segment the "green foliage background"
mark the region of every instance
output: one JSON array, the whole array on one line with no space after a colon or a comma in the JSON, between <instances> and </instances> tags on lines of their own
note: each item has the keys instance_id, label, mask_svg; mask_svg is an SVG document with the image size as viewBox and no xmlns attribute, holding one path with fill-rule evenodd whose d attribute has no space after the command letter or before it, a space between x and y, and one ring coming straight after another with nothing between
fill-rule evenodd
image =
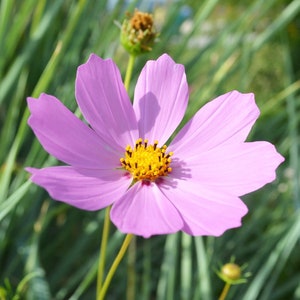
<instances>
[{"instance_id":1,"label":"green foliage background","mask_svg":"<svg viewBox=\"0 0 300 300\"><path fill-rule=\"evenodd\" d=\"M207 237L191 237L180 233L148 239L137 238L129 250L127 259L122 262L109 290L109 299L138 299L205 299L217 299L224 285L214 271L233 256L238 264L247 264L246 271L253 273L247 283L232 287L227 299L253 300L258 299L300 299L300 258L299 254L300 220L299 110L300 68L300 1L261 0L247 1L206 0L198 1L168 0L152 6L157 26L161 33L159 40L152 52L139 58L136 63L130 91L131 95L138 75L147 59L154 59L166 51L178 62L185 65L190 89L190 102L185 122L206 102L234 88L242 92L254 92L261 115L248 140L267 140L274 143L287 160L279 167L277 180L262 189L243 198L249 208L242 227L229 231L219 238ZM104 216L104 211L87 212L53 201L45 191L29 182L24 166L42 167L58 163L41 148L27 124L28 112L25 100L27 96L38 97L42 91L54 95L75 112L74 83L77 66L85 62L91 51L104 58L113 57L124 75L129 58L119 44L119 28L114 21L122 22L125 10L132 11L136 8L147 9L151 1L117 1L109 10L107 0L51 0L0 0L0 299L94 299L97 262ZM110 234L107 261L109 267L122 242L124 236L112 227ZM189 18L183 15L188 4L191 8Z\"/></svg>"}]
</instances>

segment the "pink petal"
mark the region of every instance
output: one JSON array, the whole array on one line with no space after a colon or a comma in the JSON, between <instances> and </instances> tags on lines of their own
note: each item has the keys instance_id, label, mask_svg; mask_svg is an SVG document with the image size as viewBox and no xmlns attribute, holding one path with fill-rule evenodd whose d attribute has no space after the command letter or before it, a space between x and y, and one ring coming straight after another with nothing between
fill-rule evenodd
<instances>
[{"instance_id":1,"label":"pink petal","mask_svg":"<svg viewBox=\"0 0 300 300\"><path fill-rule=\"evenodd\" d=\"M169 200L161 192L154 183L147 185L138 182L130 188L126 194L121 199L114 203L111 212L111 220L122 233L131 233L147 237L158 234L167 234L176 232L182 228L183 224L182 220L178 212Z\"/></svg>"},{"instance_id":2,"label":"pink petal","mask_svg":"<svg viewBox=\"0 0 300 300\"><path fill-rule=\"evenodd\" d=\"M96 133L80 120L57 99L51 95L41 94L38 99L30 98L26 99L31 113L28 123L44 148L49 153L65 163L80 167L91 168L97 168L114 167L118 165L120 154L104 143Z\"/></svg>"},{"instance_id":3,"label":"pink petal","mask_svg":"<svg viewBox=\"0 0 300 300\"><path fill-rule=\"evenodd\" d=\"M194 150L196 152L208 150L222 144L245 141L248 134L259 115L259 110L255 103L253 94L243 94L236 91L232 91L217 98L208 103L199 110L195 115L183 128L178 134L173 141L169 149L178 153L184 151L188 147L193 144Z\"/></svg>"},{"instance_id":4,"label":"pink petal","mask_svg":"<svg viewBox=\"0 0 300 300\"><path fill-rule=\"evenodd\" d=\"M189 149L193 148L193 145L188 145L185 156L177 158L182 162L177 165L175 160L173 168L172 176L181 176L180 165L185 169L185 178L189 177L199 182L207 188L220 192L222 191L233 195L240 196L258 189L275 179L276 175L275 171L278 166L284 159L276 150L274 146L267 142L252 142L250 143L228 144L218 147L206 152L200 152L196 155L192 150L190 153Z\"/></svg>"},{"instance_id":5,"label":"pink petal","mask_svg":"<svg viewBox=\"0 0 300 300\"><path fill-rule=\"evenodd\" d=\"M130 184L131 179L124 175L124 172L116 170L106 170L76 169L72 167L64 166L57 167L50 167L42 169L26 168L26 170L32 174L31 180L36 184L46 189L53 199L67 203L75 207L85 210L97 210L110 205L121 197L125 192Z\"/></svg>"},{"instance_id":6,"label":"pink petal","mask_svg":"<svg viewBox=\"0 0 300 300\"><path fill-rule=\"evenodd\" d=\"M188 86L183 65L177 64L167 55L165 54L155 61L148 61L140 75L135 89L134 102L133 106L137 116L140 135L141 138L147 138L151 144L155 140L159 140L159 146L163 145L168 139L180 123L185 113L188 100Z\"/></svg>"},{"instance_id":7,"label":"pink petal","mask_svg":"<svg viewBox=\"0 0 300 300\"><path fill-rule=\"evenodd\" d=\"M207 189L203 186L202 182L197 182L192 179L190 180L176 180L175 183L170 178L166 178L165 183L159 186L162 191L166 196L174 205L180 213L185 223L183 231L193 236L206 235L219 236L229 229L241 226L241 219L247 212L247 208L243 202L237 197L225 193Z\"/></svg>"},{"instance_id":8,"label":"pink petal","mask_svg":"<svg viewBox=\"0 0 300 300\"><path fill-rule=\"evenodd\" d=\"M119 145L120 151L123 151L127 144L134 144L138 136L137 127L137 123L132 105L122 82L120 73L114 62L110 59L104 60L92 53L87 61L88 62L78 67L75 86L76 92L76 98L79 106L85 118L96 132L100 135L111 145Z\"/></svg>"}]
</instances>

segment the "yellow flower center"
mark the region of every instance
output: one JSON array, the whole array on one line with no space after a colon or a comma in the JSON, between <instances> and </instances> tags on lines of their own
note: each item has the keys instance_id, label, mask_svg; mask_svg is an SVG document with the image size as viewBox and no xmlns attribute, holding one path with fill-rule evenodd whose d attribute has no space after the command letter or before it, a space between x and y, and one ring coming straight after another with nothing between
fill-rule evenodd
<instances>
[{"instance_id":1,"label":"yellow flower center","mask_svg":"<svg viewBox=\"0 0 300 300\"><path fill-rule=\"evenodd\" d=\"M150 181L154 181L160 177L168 175L173 169L170 167L172 152L166 153L167 147L166 145L162 146L161 148L157 147L159 141L155 141L153 145L148 145L148 140L139 138L136 142L134 148L129 145L125 148L125 152L124 156L120 160L122 167L128 171L132 174L133 180L137 181L140 180Z\"/></svg>"}]
</instances>

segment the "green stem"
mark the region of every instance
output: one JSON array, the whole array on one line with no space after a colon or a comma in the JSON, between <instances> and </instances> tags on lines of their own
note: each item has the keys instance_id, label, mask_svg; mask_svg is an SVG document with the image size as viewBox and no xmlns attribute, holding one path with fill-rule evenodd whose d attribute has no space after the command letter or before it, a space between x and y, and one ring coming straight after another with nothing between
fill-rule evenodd
<instances>
[{"instance_id":1,"label":"green stem","mask_svg":"<svg viewBox=\"0 0 300 300\"><path fill-rule=\"evenodd\" d=\"M136 274L135 270L136 254L136 238L135 235L131 242L128 249L127 262L127 284L126 299L130 300L134 300L135 298L135 290Z\"/></svg>"},{"instance_id":2,"label":"green stem","mask_svg":"<svg viewBox=\"0 0 300 300\"><path fill-rule=\"evenodd\" d=\"M228 293L231 286L231 284L227 283L226 283L219 298L219 300L225 300L226 297Z\"/></svg>"},{"instance_id":3,"label":"green stem","mask_svg":"<svg viewBox=\"0 0 300 300\"><path fill-rule=\"evenodd\" d=\"M99 294L99 296L97 296L97 300L103 300L106 294L107 290L109 286L113 276L116 270L125 254L128 247L133 236L132 234L127 234L124 240L120 250L115 259L107 275L101 290Z\"/></svg>"},{"instance_id":4,"label":"green stem","mask_svg":"<svg viewBox=\"0 0 300 300\"><path fill-rule=\"evenodd\" d=\"M107 207L105 213L104 225L103 230L101 244L99 256L98 272L97 283L97 298L99 297L100 291L102 287L102 283L104 271L106 255L106 251L108 238L109 234L110 220L109 215L110 217L110 207Z\"/></svg>"},{"instance_id":5,"label":"green stem","mask_svg":"<svg viewBox=\"0 0 300 300\"><path fill-rule=\"evenodd\" d=\"M129 58L129 60L126 72L124 83L125 89L128 91L131 78L134 64L136 56L135 56L131 54Z\"/></svg>"}]
</instances>

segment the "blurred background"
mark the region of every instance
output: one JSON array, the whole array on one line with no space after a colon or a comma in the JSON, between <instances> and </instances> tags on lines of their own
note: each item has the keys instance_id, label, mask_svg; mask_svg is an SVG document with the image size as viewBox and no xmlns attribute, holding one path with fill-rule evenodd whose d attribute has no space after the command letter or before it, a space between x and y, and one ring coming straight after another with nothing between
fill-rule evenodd
<instances>
[{"instance_id":1,"label":"blurred background","mask_svg":"<svg viewBox=\"0 0 300 300\"><path fill-rule=\"evenodd\" d=\"M107 299L171 299L217 299L224 285L215 272L234 256L237 264L245 266L244 273L252 272L247 282L231 288L227 299L253 300L258 299L300 299L300 166L299 162L300 124L300 1L265 0L204 0L200 1L186 0L163 1L73 0L0 0L0 299L73 299L95 299L97 262L105 211L90 212L82 211L52 200L44 190L30 183L24 166L42 167L58 163L44 151L27 125L28 114L26 96L38 97L41 92L54 95L73 111L77 108L74 95L74 83L77 66L85 62L92 51L104 58L113 58L124 76L128 61L128 55L119 43L120 27L126 12L133 12L135 8L152 13L160 36L152 52L139 57L136 62L129 92L132 96L138 74L148 59L155 59L163 53L169 53L176 62L185 65L190 91L190 100L185 122L205 103L219 95L234 89L255 94L261 114L248 140L266 140L273 143L286 159L277 172L277 180L258 191L242 197L250 210L240 228L230 230L220 237L191 237L181 233L147 239L137 238L113 279ZM111 264L125 236L112 227L108 245L107 267Z\"/></svg>"}]
</instances>

